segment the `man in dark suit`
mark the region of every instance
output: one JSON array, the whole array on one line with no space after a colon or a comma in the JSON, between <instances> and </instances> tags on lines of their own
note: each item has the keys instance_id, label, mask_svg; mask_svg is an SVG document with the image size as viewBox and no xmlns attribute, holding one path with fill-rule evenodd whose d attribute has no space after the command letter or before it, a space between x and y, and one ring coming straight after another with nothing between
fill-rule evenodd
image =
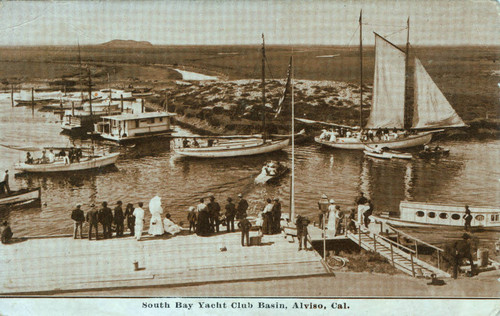
<instances>
[{"instance_id":1,"label":"man in dark suit","mask_svg":"<svg viewBox=\"0 0 500 316\"><path fill-rule=\"evenodd\" d=\"M461 240L456 241L453 246L453 278L456 279L458 275L459 266L463 258L467 259L470 263L471 267L471 276L473 276L475 271L474 266L472 255L472 247L470 239L470 234L464 233Z\"/></svg>"},{"instance_id":2,"label":"man in dark suit","mask_svg":"<svg viewBox=\"0 0 500 316\"><path fill-rule=\"evenodd\" d=\"M273 222L272 232L275 234L279 234L281 231L280 223L281 221L281 203L279 202L279 198L275 198L274 200L274 204L271 212L273 217L272 224Z\"/></svg>"},{"instance_id":3,"label":"man in dark suit","mask_svg":"<svg viewBox=\"0 0 500 316\"><path fill-rule=\"evenodd\" d=\"M107 207L107 202L102 202L102 207L99 211L99 222L102 224L103 228L103 235L105 239L107 238L111 238L111 225L113 220L113 216L112 211L111 209Z\"/></svg>"},{"instance_id":4,"label":"man in dark suit","mask_svg":"<svg viewBox=\"0 0 500 316\"><path fill-rule=\"evenodd\" d=\"M81 210L81 206L79 203L73 211L72 210L71 218L74 222L74 231L73 238L76 239L77 237L77 233L78 229L80 233L80 239L83 239L83 233L82 231L83 223L85 220L85 218L83 210Z\"/></svg>"},{"instance_id":5,"label":"man in dark suit","mask_svg":"<svg viewBox=\"0 0 500 316\"><path fill-rule=\"evenodd\" d=\"M124 228L124 214L122 208L122 201L118 201L117 204L118 205L114 208L114 212L113 221L116 226L116 236L119 237L123 236Z\"/></svg>"},{"instance_id":6,"label":"man in dark suit","mask_svg":"<svg viewBox=\"0 0 500 316\"><path fill-rule=\"evenodd\" d=\"M219 232L219 228L220 222L219 218L220 216L220 208L221 210L219 203L215 201L215 197L211 194L209 200L211 201L207 204L209 215L210 224L210 228L212 232Z\"/></svg>"},{"instance_id":7,"label":"man in dark suit","mask_svg":"<svg viewBox=\"0 0 500 316\"><path fill-rule=\"evenodd\" d=\"M13 234L12 230L7 221L4 221L1 226L0 229L1 242L2 244L6 244L10 242L12 238Z\"/></svg>"},{"instance_id":8,"label":"man in dark suit","mask_svg":"<svg viewBox=\"0 0 500 316\"><path fill-rule=\"evenodd\" d=\"M297 215L296 224L297 231L297 235L299 242L299 251L302 250L302 246L303 244L305 250L309 249L307 247L308 225L310 222L308 218L300 215Z\"/></svg>"},{"instance_id":9,"label":"man in dark suit","mask_svg":"<svg viewBox=\"0 0 500 316\"><path fill-rule=\"evenodd\" d=\"M247 220L246 215L244 215L242 219L239 221L238 226L241 230L242 233L241 238L241 245L244 246L245 246L244 242L246 238L247 247L248 246L250 246L250 243L249 232L252 226L252 225L248 219Z\"/></svg>"},{"instance_id":10,"label":"man in dark suit","mask_svg":"<svg viewBox=\"0 0 500 316\"><path fill-rule=\"evenodd\" d=\"M246 212L248 208L249 205L246 199L244 199L242 193L241 193L237 195L240 199L237 205L236 219L240 220L241 219L245 217L246 217L247 213Z\"/></svg>"},{"instance_id":11,"label":"man in dark suit","mask_svg":"<svg viewBox=\"0 0 500 316\"><path fill-rule=\"evenodd\" d=\"M89 228L88 239L91 240L92 232L93 228L95 229L96 239L97 240L99 239L98 232L98 224L99 220L98 215L98 211L96 210L89 210L86 215L86 219L89 224Z\"/></svg>"},{"instance_id":12,"label":"man in dark suit","mask_svg":"<svg viewBox=\"0 0 500 316\"><path fill-rule=\"evenodd\" d=\"M233 231L231 232L234 232L235 231L234 226L234 221L236 213L236 208L234 204L233 202L232 204L232 198L230 197L227 198L227 203L225 207L226 212L225 212L227 228L227 232Z\"/></svg>"}]
</instances>

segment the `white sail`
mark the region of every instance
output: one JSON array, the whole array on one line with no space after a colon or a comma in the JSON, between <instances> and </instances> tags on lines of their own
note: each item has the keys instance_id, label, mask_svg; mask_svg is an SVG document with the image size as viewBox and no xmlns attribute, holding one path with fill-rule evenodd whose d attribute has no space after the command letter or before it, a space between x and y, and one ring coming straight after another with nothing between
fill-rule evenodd
<instances>
[{"instance_id":1,"label":"white sail","mask_svg":"<svg viewBox=\"0 0 500 316\"><path fill-rule=\"evenodd\" d=\"M418 58L415 58L415 68L414 81L415 89L413 123L413 128L431 128L454 127L459 127L466 126L434 82L421 63Z\"/></svg>"},{"instance_id":2,"label":"white sail","mask_svg":"<svg viewBox=\"0 0 500 316\"><path fill-rule=\"evenodd\" d=\"M404 128L404 122L405 83L405 53L395 46L383 38L375 34L375 43L376 47L375 56L375 65L372 108L366 128Z\"/></svg>"}]
</instances>

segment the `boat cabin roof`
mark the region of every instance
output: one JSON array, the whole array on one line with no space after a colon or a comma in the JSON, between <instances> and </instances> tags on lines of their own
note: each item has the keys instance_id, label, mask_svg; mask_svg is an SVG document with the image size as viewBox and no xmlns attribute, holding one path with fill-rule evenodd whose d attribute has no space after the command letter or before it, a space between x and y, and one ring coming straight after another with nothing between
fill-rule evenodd
<instances>
[{"instance_id":1,"label":"boat cabin roof","mask_svg":"<svg viewBox=\"0 0 500 316\"><path fill-rule=\"evenodd\" d=\"M131 120L144 119L160 117L169 117L177 115L175 113L163 112L147 112L145 113L139 113L135 114L129 113L123 113L119 115L109 116L105 116L101 118L106 119L118 121L127 121Z\"/></svg>"}]
</instances>

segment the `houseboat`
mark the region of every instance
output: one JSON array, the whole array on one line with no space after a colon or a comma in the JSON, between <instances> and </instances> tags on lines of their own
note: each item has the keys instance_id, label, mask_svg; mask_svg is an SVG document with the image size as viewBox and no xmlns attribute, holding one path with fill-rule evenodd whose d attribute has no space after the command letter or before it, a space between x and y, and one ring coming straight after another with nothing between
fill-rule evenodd
<instances>
[{"instance_id":1,"label":"houseboat","mask_svg":"<svg viewBox=\"0 0 500 316\"><path fill-rule=\"evenodd\" d=\"M402 227L424 227L463 228L465 223L464 219L465 209L465 205L451 205L432 203L402 201L400 204L400 213L399 217L394 217L387 214L375 215L370 216L376 222L380 222ZM500 230L500 208L490 207L470 207L471 214L473 218L471 224L471 228L475 229L490 230Z\"/></svg>"},{"instance_id":2,"label":"houseboat","mask_svg":"<svg viewBox=\"0 0 500 316\"><path fill-rule=\"evenodd\" d=\"M123 113L119 115L101 117L101 122L94 125L94 129L95 133L99 134L102 138L118 142L136 141L153 137L157 137L170 136L172 132L171 125L171 117L175 116L175 113L163 112L148 112L135 114L127 113Z\"/></svg>"}]
</instances>

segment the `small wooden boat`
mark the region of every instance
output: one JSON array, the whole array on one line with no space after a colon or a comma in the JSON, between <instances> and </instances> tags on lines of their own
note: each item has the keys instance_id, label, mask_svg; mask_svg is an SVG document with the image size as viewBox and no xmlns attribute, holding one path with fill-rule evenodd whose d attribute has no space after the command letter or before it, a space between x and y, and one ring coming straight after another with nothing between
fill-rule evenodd
<instances>
[{"instance_id":1,"label":"small wooden boat","mask_svg":"<svg viewBox=\"0 0 500 316\"><path fill-rule=\"evenodd\" d=\"M425 148L416 155L420 158L427 159L445 157L449 156L449 154L450 150L442 148L439 146L433 147L435 148L430 148L426 146L426 148Z\"/></svg>"},{"instance_id":2,"label":"small wooden boat","mask_svg":"<svg viewBox=\"0 0 500 316\"><path fill-rule=\"evenodd\" d=\"M39 187L32 189L22 189L17 191L13 191L9 194L0 194L0 206L8 206L25 204L40 200L41 195L41 191Z\"/></svg>"},{"instance_id":3,"label":"small wooden boat","mask_svg":"<svg viewBox=\"0 0 500 316\"><path fill-rule=\"evenodd\" d=\"M366 145L364 151L365 155L377 158L384 159L390 159L394 158L403 159L412 159L412 155L409 153L402 152L390 149L385 147L383 148L374 147Z\"/></svg>"},{"instance_id":4,"label":"small wooden boat","mask_svg":"<svg viewBox=\"0 0 500 316\"><path fill-rule=\"evenodd\" d=\"M414 202L402 201L400 204L400 216L396 217L385 215L372 215L373 220L401 227L423 227L464 228L464 218L465 210L464 206L440 204L435 204L420 202ZM471 214L473 217L471 224L471 228L487 230L500 230L500 208L486 207L470 207Z\"/></svg>"},{"instance_id":5,"label":"small wooden boat","mask_svg":"<svg viewBox=\"0 0 500 316\"><path fill-rule=\"evenodd\" d=\"M106 155L98 156L87 156L82 157L79 162L67 163L61 160L57 160L51 163L35 163L31 164L23 163L19 163L15 165L15 170L21 172L37 173L58 172L76 171L93 169L108 166L113 164L118 160L119 153L111 153Z\"/></svg>"},{"instance_id":6,"label":"small wooden boat","mask_svg":"<svg viewBox=\"0 0 500 316\"><path fill-rule=\"evenodd\" d=\"M289 170L290 169L286 166L278 162L274 161L270 161L265 164L262 169L261 173L256 177L255 182L257 184L263 184L271 182L276 180L280 178L286 174Z\"/></svg>"},{"instance_id":7,"label":"small wooden boat","mask_svg":"<svg viewBox=\"0 0 500 316\"><path fill-rule=\"evenodd\" d=\"M174 150L178 155L183 156L202 158L217 158L234 157L255 155L273 152L281 150L289 145L289 139L273 140L265 140L261 138L251 138L249 139L242 139L220 142L212 146L200 147L188 147L174 146Z\"/></svg>"}]
</instances>

